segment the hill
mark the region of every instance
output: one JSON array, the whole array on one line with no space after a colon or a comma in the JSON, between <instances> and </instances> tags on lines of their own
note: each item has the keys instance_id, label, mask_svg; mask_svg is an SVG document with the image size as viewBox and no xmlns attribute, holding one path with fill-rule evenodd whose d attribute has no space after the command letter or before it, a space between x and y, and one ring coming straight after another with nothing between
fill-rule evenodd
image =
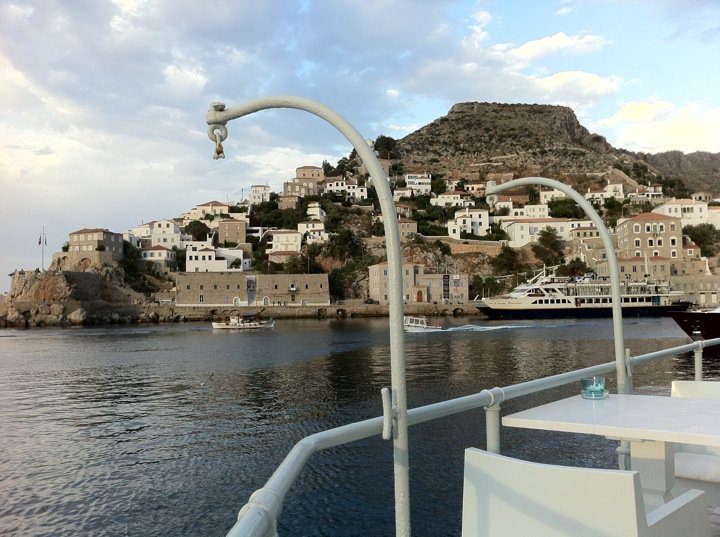
<instances>
[{"instance_id":1,"label":"hill","mask_svg":"<svg viewBox=\"0 0 720 537\"><path fill-rule=\"evenodd\" d=\"M454 104L448 113L398 141L403 167L408 172L429 172L435 174L455 173L469 180L484 180L488 173L514 173L516 177L537 175L551 177L581 186L584 180L593 179L610 168L617 168L641 183L657 184L664 178L680 178L690 190L714 190L720 179L720 154L667 152L655 155L630 152L612 147L603 136L591 132L579 123L572 109L563 106L485 103L474 102Z\"/></svg>"}]
</instances>

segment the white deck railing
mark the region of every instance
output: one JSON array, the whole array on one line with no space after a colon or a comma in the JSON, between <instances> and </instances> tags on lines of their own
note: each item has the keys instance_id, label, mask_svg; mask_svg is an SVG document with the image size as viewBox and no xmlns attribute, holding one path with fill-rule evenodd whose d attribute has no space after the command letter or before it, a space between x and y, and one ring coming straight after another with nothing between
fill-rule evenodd
<instances>
[{"instance_id":1,"label":"white deck railing","mask_svg":"<svg viewBox=\"0 0 720 537\"><path fill-rule=\"evenodd\" d=\"M280 514L285 496L312 455L322 450L382 434L385 419L381 416L313 434L300 440L289 453L264 486L253 493L248 502L240 511L237 522L227 535L231 537L265 537L276 535L277 518ZM487 451L500 453L500 408L504 401L533 394L575 382L586 376L613 374L616 370L616 361L585 368L504 387L497 387L483 390L478 393L407 410L408 425L414 425L484 407L486 415L486 433ZM628 377L632 386L632 368L637 365L692 351L694 352L695 380L702 380L702 357L704 348L720 345L720 338L704 341L700 341L628 358Z\"/></svg>"}]
</instances>

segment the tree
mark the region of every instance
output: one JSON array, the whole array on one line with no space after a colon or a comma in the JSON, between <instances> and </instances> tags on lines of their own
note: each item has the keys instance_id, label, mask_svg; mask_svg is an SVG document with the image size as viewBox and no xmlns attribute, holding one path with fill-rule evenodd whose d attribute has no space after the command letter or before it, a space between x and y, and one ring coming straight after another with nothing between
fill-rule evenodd
<instances>
[{"instance_id":1,"label":"tree","mask_svg":"<svg viewBox=\"0 0 720 537\"><path fill-rule=\"evenodd\" d=\"M684 235L688 236L693 242L701 248L701 255L710 257L716 255L719 249L718 244L720 241L720 232L711 224L706 223L693 226L685 226L682 231Z\"/></svg>"},{"instance_id":2,"label":"tree","mask_svg":"<svg viewBox=\"0 0 720 537\"><path fill-rule=\"evenodd\" d=\"M193 220L185 226L184 230L186 234L192 235L194 241L202 241L207 239L211 232L210 228L206 224L202 222L197 220Z\"/></svg>"},{"instance_id":3,"label":"tree","mask_svg":"<svg viewBox=\"0 0 720 537\"><path fill-rule=\"evenodd\" d=\"M506 245L504 245L497 257L491 258L489 262L495 274L510 274L525 270L526 269L525 265L521 262L519 253L514 249Z\"/></svg>"},{"instance_id":4,"label":"tree","mask_svg":"<svg viewBox=\"0 0 720 537\"><path fill-rule=\"evenodd\" d=\"M441 194L446 192L446 183L442 175L433 175L431 179L431 192L437 194Z\"/></svg>"},{"instance_id":5,"label":"tree","mask_svg":"<svg viewBox=\"0 0 720 537\"><path fill-rule=\"evenodd\" d=\"M390 137L383 135L379 135L372 146L380 159L395 160L400 159L400 154L397 147L397 141Z\"/></svg>"},{"instance_id":6,"label":"tree","mask_svg":"<svg viewBox=\"0 0 720 537\"><path fill-rule=\"evenodd\" d=\"M662 189L664 197L672 197L680 199L690 197L690 192L682 180L678 178L667 178L662 180Z\"/></svg>"},{"instance_id":7,"label":"tree","mask_svg":"<svg viewBox=\"0 0 720 537\"><path fill-rule=\"evenodd\" d=\"M548 227L539 232L537 244L531 246L533 253L544 265L550 266L561 265L564 261L564 249L563 242L555 229Z\"/></svg>"},{"instance_id":8,"label":"tree","mask_svg":"<svg viewBox=\"0 0 720 537\"><path fill-rule=\"evenodd\" d=\"M554 218L581 218L585 217L585 213L574 200L567 198L559 199L548 202L549 215Z\"/></svg>"},{"instance_id":9,"label":"tree","mask_svg":"<svg viewBox=\"0 0 720 537\"><path fill-rule=\"evenodd\" d=\"M492 296L502 293L505 289L505 285L500 281L494 278L490 277L484 279L478 275L475 275L470 283L470 295L483 297Z\"/></svg>"},{"instance_id":10,"label":"tree","mask_svg":"<svg viewBox=\"0 0 720 537\"><path fill-rule=\"evenodd\" d=\"M361 257L364 253L364 244L350 229L342 228L339 232L331 237L325 247L325 252L330 256L340 260L346 263L350 258Z\"/></svg>"},{"instance_id":11,"label":"tree","mask_svg":"<svg viewBox=\"0 0 720 537\"><path fill-rule=\"evenodd\" d=\"M557 270L557 275L570 277L575 276L581 276L588 273L592 272L590 268L586 264L578 258L575 258L568 263L560 266Z\"/></svg>"},{"instance_id":12,"label":"tree","mask_svg":"<svg viewBox=\"0 0 720 537\"><path fill-rule=\"evenodd\" d=\"M148 294L154 290L144 276L147 271L147 264L142 258L141 251L128 241L123 241L123 257L118 263L123 270L125 283L131 287L135 291Z\"/></svg>"}]
</instances>

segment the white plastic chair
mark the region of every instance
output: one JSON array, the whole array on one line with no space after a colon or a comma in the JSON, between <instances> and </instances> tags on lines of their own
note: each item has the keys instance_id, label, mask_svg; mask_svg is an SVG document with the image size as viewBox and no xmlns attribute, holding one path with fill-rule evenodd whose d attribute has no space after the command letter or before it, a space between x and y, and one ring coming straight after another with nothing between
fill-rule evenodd
<instances>
[{"instance_id":1,"label":"white plastic chair","mask_svg":"<svg viewBox=\"0 0 720 537\"><path fill-rule=\"evenodd\" d=\"M707 492L706 502L713 507L720 505L720 448L716 447L676 443L675 468L676 485L672 491L679 492L692 489L700 489ZM671 387L671 397L679 397L709 399L720 399L720 382L714 381L673 381ZM718 413L720 417L720 400L718 406Z\"/></svg>"},{"instance_id":2,"label":"white plastic chair","mask_svg":"<svg viewBox=\"0 0 720 537\"><path fill-rule=\"evenodd\" d=\"M711 536L709 515L700 490L689 491L646 515L638 472L570 467L536 463L510 458L469 447L465 453L462 537L510 537L514 536L553 537L582 537Z\"/></svg>"}]
</instances>

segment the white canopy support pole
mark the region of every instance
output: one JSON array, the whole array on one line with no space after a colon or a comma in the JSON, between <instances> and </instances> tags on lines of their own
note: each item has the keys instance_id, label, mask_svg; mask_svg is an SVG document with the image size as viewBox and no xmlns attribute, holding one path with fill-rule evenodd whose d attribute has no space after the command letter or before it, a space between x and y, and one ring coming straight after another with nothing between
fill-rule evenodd
<instances>
[{"instance_id":1,"label":"white canopy support pole","mask_svg":"<svg viewBox=\"0 0 720 537\"><path fill-rule=\"evenodd\" d=\"M377 193L383 216L388 263L390 347L391 367L391 395L393 415L392 428L394 463L396 537L410 537L410 507L407 406L403 321L404 310L402 276L402 255L398 222L389 184L381 164L366 141L352 125L332 110L312 100L294 96L271 96L228 108L223 103L212 103L207 113L208 136L216 145L214 158L224 158L224 150L221 142L227 138L226 122L266 109L283 108L303 110L325 120L342 133L353 146L367 168Z\"/></svg>"},{"instance_id":2,"label":"white canopy support pole","mask_svg":"<svg viewBox=\"0 0 720 537\"><path fill-rule=\"evenodd\" d=\"M619 394L628 394L632 392L632 386L630 382L626 364L622 318L621 291L619 269L614 245L608 231L603 222L591 204L578 193L567 185L556 180L540 177L528 177L514 180L498 185L493 181L488 182L486 188L486 196L490 205L494 205L497 199L497 193L508 189L536 184L560 190L577 203L589 217L597 229L599 233L606 251L611 283L612 312L617 383Z\"/></svg>"}]
</instances>

